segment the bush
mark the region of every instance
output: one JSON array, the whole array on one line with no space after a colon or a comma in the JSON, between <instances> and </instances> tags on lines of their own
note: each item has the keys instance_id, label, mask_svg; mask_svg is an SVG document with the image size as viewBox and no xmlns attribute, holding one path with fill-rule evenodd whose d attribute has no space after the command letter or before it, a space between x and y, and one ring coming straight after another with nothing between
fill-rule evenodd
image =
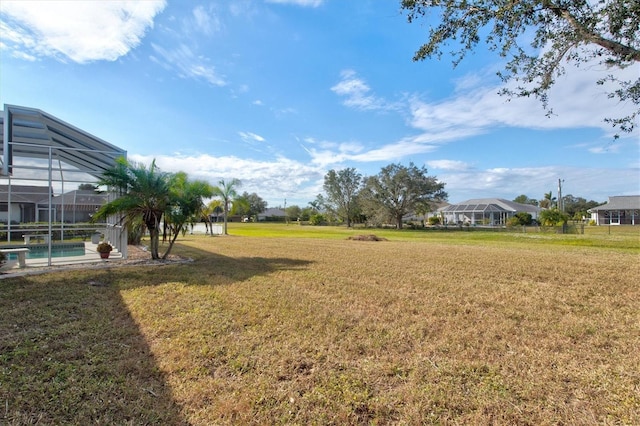
<instances>
[{"instance_id":1,"label":"bush","mask_svg":"<svg viewBox=\"0 0 640 426\"><path fill-rule=\"evenodd\" d=\"M441 218L437 216L433 216L428 218L428 224L431 225L437 225L441 224Z\"/></svg>"},{"instance_id":2,"label":"bush","mask_svg":"<svg viewBox=\"0 0 640 426\"><path fill-rule=\"evenodd\" d=\"M311 216L309 220L310 225L312 225L316 226L326 224L326 218L321 214L315 214Z\"/></svg>"},{"instance_id":3,"label":"bush","mask_svg":"<svg viewBox=\"0 0 640 426\"><path fill-rule=\"evenodd\" d=\"M563 224L567 223L568 219L568 215L554 208L555 209L544 210L540 213L539 218L543 226L554 226Z\"/></svg>"},{"instance_id":4,"label":"bush","mask_svg":"<svg viewBox=\"0 0 640 426\"><path fill-rule=\"evenodd\" d=\"M524 212L518 212L512 217L507 221L507 225L510 226L528 226L532 224L533 220L532 215L528 213Z\"/></svg>"}]
</instances>

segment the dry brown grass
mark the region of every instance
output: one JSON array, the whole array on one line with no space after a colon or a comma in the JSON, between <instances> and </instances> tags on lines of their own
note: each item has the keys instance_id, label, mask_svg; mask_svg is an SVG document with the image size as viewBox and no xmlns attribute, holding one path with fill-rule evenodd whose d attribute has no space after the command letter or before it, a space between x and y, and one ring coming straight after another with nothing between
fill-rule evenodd
<instances>
[{"instance_id":1,"label":"dry brown grass","mask_svg":"<svg viewBox=\"0 0 640 426\"><path fill-rule=\"evenodd\" d=\"M101 273L63 273L2 282L1 329L16 323L17 330L2 337L3 354L1 404L6 405L5 422L16 424L42 414L47 423L119 422L152 423L161 415L163 423L229 424L640 424L640 288L640 264L637 252L553 246L485 246L419 241L387 241L381 245L339 240L231 237L190 237L177 250L196 259L194 264L114 270ZM91 374L82 367L88 356L85 347L97 347L99 371L111 365L110 384L81 415L45 411L63 397L46 398L52 390L45 355L52 351L23 342L59 334L65 320L51 318L52 305L65 303L65 290L75 302L91 306L66 308L85 320L84 327L93 330L93 344L78 342L76 336L89 333L78 323L75 338L64 335L62 340L82 348L62 357L52 354L58 364L82 373L75 383L83 390L63 401L70 409L86 400L86 389L96 387ZM121 399L143 397L124 417L102 401L115 395ZM99 346L101 332L109 346L127 345L126 354ZM97 309L109 316L99 328L89 314ZM42 312L37 325L19 319L21 315L33 315L34 307ZM34 389L17 389L25 370ZM90 278L110 283L105 288L85 285ZM26 355L16 356L16 348L26 348ZM90 407L97 413L87 418Z\"/></svg>"}]
</instances>

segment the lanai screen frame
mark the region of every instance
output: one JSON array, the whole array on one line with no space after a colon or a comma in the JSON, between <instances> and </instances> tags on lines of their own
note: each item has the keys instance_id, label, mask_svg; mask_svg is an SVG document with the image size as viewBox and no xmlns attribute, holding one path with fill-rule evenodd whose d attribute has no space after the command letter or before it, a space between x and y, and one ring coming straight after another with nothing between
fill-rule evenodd
<instances>
[{"instance_id":1,"label":"lanai screen frame","mask_svg":"<svg viewBox=\"0 0 640 426\"><path fill-rule=\"evenodd\" d=\"M88 180L92 178L97 181L106 169L114 165L117 158L128 156L126 151L39 109L5 104L2 114L2 129L0 150L0 179L8 181L8 215L11 215L11 181L47 182L49 195L48 234L52 236L53 226L51 210L54 184L60 186L64 192L65 175L87 176ZM118 248L124 258L127 258L127 232L114 216L108 219L106 225L105 238ZM51 266L51 237L49 243L48 262ZM26 159L23 164L16 163L15 159ZM109 200L114 198L116 193L109 193ZM11 220L8 220L8 230L10 235ZM81 180L70 180L77 183ZM25 176L19 176L21 171Z\"/></svg>"},{"instance_id":2,"label":"lanai screen frame","mask_svg":"<svg viewBox=\"0 0 640 426\"><path fill-rule=\"evenodd\" d=\"M482 215L481 221L490 220L491 222L490 226L498 226L505 225L508 218L511 212L494 203L472 203L470 204L457 204L447 206L440 211L446 216L451 215L454 219L459 219L461 215L465 217L471 215L470 220L473 225L477 224L477 215ZM496 215L498 216L496 224Z\"/></svg>"}]
</instances>

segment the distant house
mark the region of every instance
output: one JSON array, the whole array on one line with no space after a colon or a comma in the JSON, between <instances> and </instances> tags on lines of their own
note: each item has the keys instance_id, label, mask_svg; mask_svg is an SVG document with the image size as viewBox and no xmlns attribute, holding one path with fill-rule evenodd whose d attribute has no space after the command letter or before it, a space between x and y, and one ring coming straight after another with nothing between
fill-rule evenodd
<instances>
[{"instance_id":1,"label":"distant house","mask_svg":"<svg viewBox=\"0 0 640 426\"><path fill-rule=\"evenodd\" d=\"M44 186L16 185L11 185L11 192L9 192L9 185L0 185L0 222L7 223L10 221L13 223L23 223L49 220L45 213L44 219L40 218L40 212L38 207L41 200L46 200L52 190Z\"/></svg>"},{"instance_id":2,"label":"distant house","mask_svg":"<svg viewBox=\"0 0 640 426\"><path fill-rule=\"evenodd\" d=\"M12 223L45 222L49 220L49 202L51 202L51 221L56 222L74 223L81 222L88 222L97 209L106 202L107 195L88 190L76 190L54 196L52 193L49 201L50 189L43 186L11 185L11 193L9 194L8 185L0 185L0 222L8 223L10 219Z\"/></svg>"},{"instance_id":3,"label":"distant house","mask_svg":"<svg viewBox=\"0 0 640 426\"><path fill-rule=\"evenodd\" d=\"M507 221L518 213L529 213L532 217L536 221L542 208L537 206L526 204L522 204L498 198L487 198L485 199L472 199L455 204L452 204L439 209L439 213L444 217L445 223L454 224L462 223L473 225L506 225Z\"/></svg>"},{"instance_id":4,"label":"distant house","mask_svg":"<svg viewBox=\"0 0 640 426\"><path fill-rule=\"evenodd\" d=\"M640 195L633 196L610 196L607 203L587 210L591 215L591 219L595 221L597 225L633 225L640 224Z\"/></svg>"},{"instance_id":5,"label":"distant house","mask_svg":"<svg viewBox=\"0 0 640 426\"><path fill-rule=\"evenodd\" d=\"M101 193L97 193L91 190L74 190L54 197L53 196L52 201L53 220L57 222L73 223L88 222L92 219L93 215L101 206L107 202L107 194ZM44 204L45 210L48 205L48 200L43 200L40 204Z\"/></svg>"},{"instance_id":6,"label":"distant house","mask_svg":"<svg viewBox=\"0 0 640 426\"><path fill-rule=\"evenodd\" d=\"M429 203L428 207L428 211L420 214L414 212L407 215L403 217L403 222L417 222L426 221L432 217L440 217L439 211L443 208L449 205L449 203L442 201L444 202L433 202Z\"/></svg>"},{"instance_id":7,"label":"distant house","mask_svg":"<svg viewBox=\"0 0 640 426\"><path fill-rule=\"evenodd\" d=\"M284 221L286 218L286 213L283 209L277 208L267 208L264 212L257 214L257 221Z\"/></svg>"}]
</instances>

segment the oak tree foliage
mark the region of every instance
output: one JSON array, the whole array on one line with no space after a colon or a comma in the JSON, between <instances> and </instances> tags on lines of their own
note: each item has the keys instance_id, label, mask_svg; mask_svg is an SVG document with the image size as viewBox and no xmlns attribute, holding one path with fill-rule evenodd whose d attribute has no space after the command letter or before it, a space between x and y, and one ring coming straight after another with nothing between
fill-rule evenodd
<instances>
[{"instance_id":1,"label":"oak tree foliage","mask_svg":"<svg viewBox=\"0 0 640 426\"><path fill-rule=\"evenodd\" d=\"M439 181L433 176L428 176L425 166L419 168L412 163L407 166L399 164L391 164L382 168L377 175L366 178L360 194L364 209L368 217L374 217L381 214L395 223L397 229L402 229L402 221L403 217L418 210L422 206L429 203L446 200L448 196L444 190L445 183Z\"/></svg>"},{"instance_id":2,"label":"oak tree foliage","mask_svg":"<svg viewBox=\"0 0 640 426\"><path fill-rule=\"evenodd\" d=\"M631 114L623 117L612 117L605 120L624 132L632 132L640 111L640 77L637 72L632 79L622 79L616 76L616 69L639 65L640 59L640 1L636 0L401 0L401 8L410 23L419 20L434 24L430 27L427 41L415 52L414 61L430 58L441 58L444 53L451 53L455 67L482 42L508 60L504 69L498 74L504 82L513 81L518 84L502 90L501 94L511 97L534 96L542 101L543 106L551 113L548 103L548 90L564 72L565 63L579 66L593 66L594 62L608 68L611 73L594 83L613 88L607 95L622 102L630 102L636 106ZM445 52L449 46L454 50Z\"/></svg>"},{"instance_id":3,"label":"oak tree foliage","mask_svg":"<svg viewBox=\"0 0 640 426\"><path fill-rule=\"evenodd\" d=\"M346 223L348 228L351 226L351 222L357 210L357 197L361 187L362 175L357 172L355 168L347 168L337 171L331 170L325 175L323 188L326 193L326 199L323 200L325 206Z\"/></svg>"}]
</instances>

